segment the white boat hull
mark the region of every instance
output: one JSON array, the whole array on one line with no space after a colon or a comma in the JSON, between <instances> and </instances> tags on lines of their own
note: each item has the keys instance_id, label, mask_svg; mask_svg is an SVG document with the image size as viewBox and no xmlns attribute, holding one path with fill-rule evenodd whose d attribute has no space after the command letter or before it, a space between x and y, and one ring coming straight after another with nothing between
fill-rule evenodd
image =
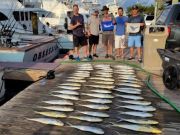
<instances>
[{"instance_id":1,"label":"white boat hull","mask_svg":"<svg viewBox=\"0 0 180 135\"><path fill-rule=\"evenodd\" d=\"M43 38L35 40L34 40L26 45L20 48L0 48L0 61L3 62L48 62L52 61L55 57L57 57L59 53L59 49L57 43L57 39L53 37L45 37L47 38Z\"/></svg>"}]
</instances>

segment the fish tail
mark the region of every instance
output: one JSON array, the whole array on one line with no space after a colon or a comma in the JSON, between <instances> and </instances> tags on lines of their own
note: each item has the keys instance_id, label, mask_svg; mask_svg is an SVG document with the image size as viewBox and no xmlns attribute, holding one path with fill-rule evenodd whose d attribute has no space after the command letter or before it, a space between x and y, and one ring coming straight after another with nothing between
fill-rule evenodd
<instances>
[{"instance_id":1,"label":"fish tail","mask_svg":"<svg viewBox=\"0 0 180 135\"><path fill-rule=\"evenodd\" d=\"M68 122L65 123L69 126L72 126L72 124Z\"/></svg>"},{"instance_id":2,"label":"fish tail","mask_svg":"<svg viewBox=\"0 0 180 135\"><path fill-rule=\"evenodd\" d=\"M118 123L124 121L124 119L120 117L118 117L118 120L116 122Z\"/></svg>"}]
</instances>

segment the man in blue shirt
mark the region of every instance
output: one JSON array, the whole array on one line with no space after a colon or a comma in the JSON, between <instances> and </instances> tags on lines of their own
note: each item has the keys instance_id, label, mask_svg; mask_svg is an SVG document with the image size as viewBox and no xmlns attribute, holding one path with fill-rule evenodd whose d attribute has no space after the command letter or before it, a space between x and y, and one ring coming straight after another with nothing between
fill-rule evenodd
<instances>
[{"instance_id":1,"label":"man in blue shirt","mask_svg":"<svg viewBox=\"0 0 180 135\"><path fill-rule=\"evenodd\" d=\"M124 58L124 54L125 42L125 25L128 19L126 16L123 16L123 9L124 8L120 7L118 9L118 13L119 17L118 15L115 20L116 22L116 26L115 41L116 57L117 58L119 57Z\"/></svg>"},{"instance_id":2,"label":"man in blue shirt","mask_svg":"<svg viewBox=\"0 0 180 135\"><path fill-rule=\"evenodd\" d=\"M131 15L128 20L128 23L134 24L138 24L139 25L138 28L139 26L139 31L135 33L129 33L128 42L128 47L130 47L130 57L127 59L130 60L134 59L134 45L137 49L138 56L138 60L141 64L142 61L141 56L141 49L142 43L141 41L142 37L141 33L143 28L144 28L145 24L144 19L140 14L139 16L139 10L138 6L134 5L132 8Z\"/></svg>"}]
</instances>

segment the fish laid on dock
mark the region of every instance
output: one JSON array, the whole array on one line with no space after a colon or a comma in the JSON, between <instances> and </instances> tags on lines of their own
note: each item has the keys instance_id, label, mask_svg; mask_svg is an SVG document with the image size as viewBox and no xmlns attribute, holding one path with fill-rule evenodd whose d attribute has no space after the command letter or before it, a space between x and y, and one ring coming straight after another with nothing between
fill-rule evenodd
<instances>
[{"instance_id":1,"label":"fish laid on dock","mask_svg":"<svg viewBox=\"0 0 180 135\"><path fill-rule=\"evenodd\" d=\"M140 80L135 77L137 76L133 76L131 75L132 76L123 75L119 75L117 78L121 80L121 79L126 80L138 81Z\"/></svg>"},{"instance_id":2,"label":"fish laid on dock","mask_svg":"<svg viewBox=\"0 0 180 135\"><path fill-rule=\"evenodd\" d=\"M102 122L103 120L103 119L91 116L69 116L68 118L80 120L90 122Z\"/></svg>"},{"instance_id":3,"label":"fish laid on dock","mask_svg":"<svg viewBox=\"0 0 180 135\"><path fill-rule=\"evenodd\" d=\"M110 116L106 113L101 112L87 111L76 111L79 113L91 116L97 117L108 118Z\"/></svg>"},{"instance_id":4,"label":"fish laid on dock","mask_svg":"<svg viewBox=\"0 0 180 135\"><path fill-rule=\"evenodd\" d=\"M122 88L115 88L118 90L125 90L130 91L128 90L132 91L136 91L141 92L143 90L136 88L124 87L120 87Z\"/></svg>"},{"instance_id":5,"label":"fish laid on dock","mask_svg":"<svg viewBox=\"0 0 180 135\"><path fill-rule=\"evenodd\" d=\"M79 87L67 86L58 86L58 88L60 88L70 90L79 90L81 88Z\"/></svg>"},{"instance_id":6,"label":"fish laid on dock","mask_svg":"<svg viewBox=\"0 0 180 135\"><path fill-rule=\"evenodd\" d=\"M115 85L120 86L126 86L130 87L141 88L143 86L133 83L135 84L131 83L120 83Z\"/></svg>"},{"instance_id":7,"label":"fish laid on dock","mask_svg":"<svg viewBox=\"0 0 180 135\"><path fill-rule=\"evenodd\" d=\"M96 104L78 104L81 106L86 107L91 109L102 110L108 110L110 107L106 105Z\"/></svg>"},{"instance_id":8,"label":"fish laid on dock","mask_svg":"<svg viewBox=\"0 0 180 135\"><path fill-rule=\"evenodd\" d=\"M149 133L160 134L161 132L162 131L157 128L151 126L147 126L135 124L119 124L113 123L112 122L113 126L127 129L134 131L144 132Z\"/></svg>"},{"instance_id":9,"label":"fish laid on dock","mask_svg":"<svg viewBox=\"0 0 180 135\"><path fill-rule=\"evenodd\" d=\"M57 105L73 105L73 102L66 100L51 100L47 101L41 101L48 104Z\"/></svg>"},{"instance_id":10,"label":"fish laid on dock","mask_svg":"<svg viewBox=\"0 0 180 135\"><path fill-rule=\"evenodd\" d=\"M86 82L86 80L82 80L74 79L68 79L65 81L70 82L78 83L82 83Z\"/></svg>"},{"instance_id":11,"label":"fish laid on dock","mask_svg":"<svg viewBox=\"0 0 180 135\"><path fill-rule=\"evenodd\" d=\"M126 115L139 117L144 118L152 117L154 116L150 113L145 112L133 111L129 111L125 112L118 112L121 114L125 114Z\"/></svg>"},{"instance_id":12,"label":"fish laid on dock","mask_svg":"<svg viewBox=\"0 0 180 135\"><path fill-rule=\"evenodd\" d=\"M120 75L134 75L136 73L132 72L126 72L128 71L124 72L121 72L117 71L119 72L115 71L113 72Z\"/></svg>"},{"instance_id":13,"label":"fish laid on dock","mask_svg":"<svg viewBox=\"0 0 180 135\"><path fill-rule=\"evenodd\" d=\"M129 90L119 89L112 89L117 92L131 94L140 95L141 93L141 92L133 90Z\"/></svg>"},{"instance_id":14,"label":"fish laid on dock","mask_svg":"<svg viewBox=\"0 0 180 135\"><path fill-rule=\"evenodd\" d=\"M120 82L127 83L132 83L139 84L140 82L141 81L129 80L121 79Z\"/></svg>"},{"instance_id":15,"label":"fish laid on dock","mask_svg":"<svg viewBox=\"0 0 180 135\"><path fill-rule=\"evenodd\" d=\"M112 100L104 99L98 98L94 98L96 99L85 99L81 101L83 101L93 103L105 104L109 104L112 103Z\"/></svg>"},{"instance_id":16,"label":"fish laid on dock","mask_svg":"<svg viewBox=\"0 0 180 135\"><path fill-rule=\"evenodd\" d=\"M59 94L52 94L52 96L58 97L64 99L75 100L75 101L79 100L79 97L71 95Z\"/></svg>"},{"instance_id":17,"label":"fish laid on dock","mask_svg":"<svg viewBox=\"0 0 180 135\"><path fill-rule=\"evenodd\" d=\"M151 104L151 102L145 101L131 100L118 100L119 102L131 104L136 105L141 105L146 106Z\"/></svg>"},{"instance_id":18,"label":"fish laid on dock","mask_svg":"<svg viewBox=\"0 0 180 135\"><path fill-rule=\"evenodd\" d=\"M104 134L104 131L100 128L89 126L75 125L71 125L70 123L69 127L75 128L80 130L83 131L84 131L96 134L100 134L100 135Z\"/></svg>"},{"instance_id":19,"label":"fish laid on dock","mask_svg":"<svg viewBox=\"0 0 180 135\"><path fill-rule=\"evenodd\" d=\"M70 79L74 79L79 80L83 80L87 77L82 77L73 76L69 77L66 78Z\"/></svg>"},{"instance_id":20,"label":"fish laid on dock","mask_svg":"<svg viewBox=\"0 0 180 135\"><path fill-rule=\"evenodd\" d=\"M90 82L96 83L99 84L103 84L110 85L115 83L113 82L108 81L110 82L107 81L97 81L91 80Z\"/></svg>"},{"instance_id":21,"label":"fish laid on dock","mask_svg":"<svg viewBox=\"0 0 180 135\"><path fill-rule=\"evenodd\" d=\"M130 95L125 95L115 94L116 97L121 97L127 99L137 100L141 100L144 99L144 98L140 96Z\"/></svg>"},{"instance_id":22,"label":"fish laid on dock","mask_svg":"<svg viewBox=\"0 0 180 135\"><path fill-rule=\"evenodd\" d=\"M70 112L74 111L74 109L70 107L62 106L39 106L37 107L42 108L55 111L69 112Z\"/></svg>"},{"instance_id":23,"label":"fish laid on dock","mask_svg":"<svg viewBox=\"0 0 180 135\"><path fill-rule=\"evenodd\" d=\"M64 126L64 123L57 119L49 118L26 118L29 120L34 121L45 124L59 126Z\"/></svg>"},{"instance_id":24,"label":"fish laid on dock","mask_svg":"<svg viewBox=\"0 0 180 135\"><path fill-rule=\"evenodd\" d=\"M155 125L159 123L158 121L152 120L147 120L135 119L131 119L119 118L121 119L117 121L119 122L126 121L127 122L137 124L150 125Z\"/></svg>"},{"instance_id":25,"label":"fish laid on dock","mask_svg":"<svg viewBox=\"0 0 180 135\"><path fill-rule=\"evenodd\" d=\"M127 105L123 106L119 106L119 107L129 109L138 111L151 112L156 111L156 108L155 108L151 106L147 106L135 105Z\"/></svg>"},{"instance_id":26,"label":"fish laid on dock","mask_svg":"<svg viewBox=\"0 0 180 135\"><path fill-rule=\"evenodd\" d=\"M99 77L108 78L112 78L114 76L110 75L103 75L97 74L93 76L95 77Z\"/></svg>"},{"instance_id":27,"label":"fish laid on dock","mask_svg":"<svg viewBox=\"0 0 180 135\"><path fill-rule=\"evenodd\" d=\"M40 114L44 116L52 117L57 118L65 118L68 116L66 114L62 112L52 111L43 111L45 112L41 111L43 112L35 111L35 113Z\"/></svg>"},{"instance_id":28,"label":"fish laid on dock","mask_svg":"<svg viewBox=\"0 0 180 135\"><path fill-rule=\"evenodd\" d=\"M56 91L51 91L54 93L58 93L70 95L77 95L78 97L79 93L79 92L72 90L60 90Z\"/></svg>"},{"instance_id":29,"label":"fish laid on dock","mask_svg":"<svg viewBox=\"0 0 180 135\"><path fill-rule=\"evenodd\" d=\"M79 83L61 83L63 84L59 84L59 86L70 86L81 87L81 84Z\"/></svg>"},{"instance_id":30,"label":"fish laid on dock","mask_svg":"<svg viewBox=\"0 0 180 135\"><path fill-rule=\"evenodd\" d=\"M114 82L114 79L110 78L106 78L98 77L92 77L88 79L93 80L98 80L107 81Z\"/></svg>"},{"instance_id":31,"label":"fish laid on dock","mask_svg":"<svg viewBox=\"0 0 180 135\"><path fill-rule=\"evenodd\" d=\"M112 89L116 86L110 85L85 85L90 87L97 88L108 89Z\"/></svg>"},{"instance_id":32,"label":"fish laid on dock","mask_svg":"<svg viewBox=\"0 0 180 135\"><path fill-rule=\"evenodd\" d=\"M113 96L109 94L105 94L97 93L98 94L90 93L92 94L84 93L80 93L83 95L94 97L99 98L110 99L115 98Z\"/></svg>"},{"instance_id":33,"label":"fish laid on dock","mask_svg":"<svg viewBox=\"0 0 180 135\"><path fill-rule=\"evenodd\" d=\"M89 90L89 91L97 93L106 94L111 94L113 92L109 90L97 89L95 90Z\"/></svg>"}]
</instances>

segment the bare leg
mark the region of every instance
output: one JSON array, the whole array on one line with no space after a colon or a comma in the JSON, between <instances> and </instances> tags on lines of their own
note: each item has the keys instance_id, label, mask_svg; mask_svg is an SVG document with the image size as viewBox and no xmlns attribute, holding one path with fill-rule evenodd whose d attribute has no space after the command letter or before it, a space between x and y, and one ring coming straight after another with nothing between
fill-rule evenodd
<instances>
[{"instance_id":1,"label":"bare leg","mask_svg":"<svg viewBox=\"0 0 180 135\"><path fill-rule=\"evenodd\" d=\"M79 57L80 52L79 54L79 48L77 47L75 47L75 53L76 57Z\"/></svg>"},{"instance_id":2,"label":"bare leg","mask_svg":"<svg viewBox=\"0 0 180 135\"><path fill-rule=\"evenodd\" d=\"M141 48L139 46L137 49L138 57L138 59L141 59Z\"/></svg>"},{"instance_id":3,"label":"bare leg","mask_svg":"<svg viewBox=\"0 0 180 135\"><path fill-rule=\"evenodd\" d=\"M134 54L134 48L132 46L130 49L130 57L133 58Z\"/></svg>"},{"instance_id":4,"label":"bare leg","mask_svg":"<svg viewBox=\"0 0 180 135\"><path fill-rule=\"evenodd\" d=\"M88 45L84 45L86 46L83 46L84 53L84 57L88 57L89 53L88 49Z\"/></svg>"},{"instance_id":5,"label":"bare leg","mask_svg":"<svg viewBox=\"0 0 180 135\"><path fill-rule=\"evenodd\" d=\"M95 43L93 46L93 54L96 54L97 46Z\"/></svg>"}]
</instances>

